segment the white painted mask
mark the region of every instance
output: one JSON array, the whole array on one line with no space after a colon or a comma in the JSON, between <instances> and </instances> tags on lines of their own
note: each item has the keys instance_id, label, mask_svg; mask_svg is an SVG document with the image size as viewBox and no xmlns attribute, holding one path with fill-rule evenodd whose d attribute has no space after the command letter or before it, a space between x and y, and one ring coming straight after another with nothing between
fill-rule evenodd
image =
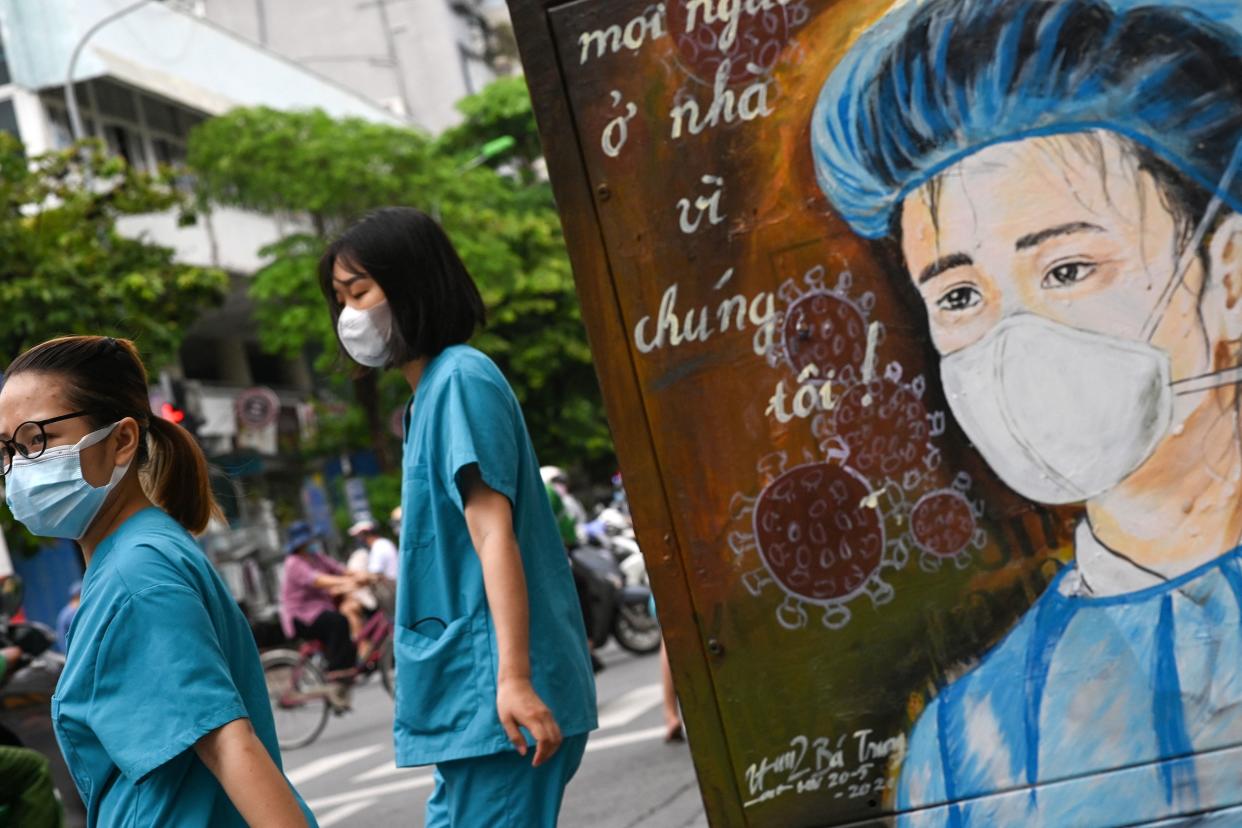
<instances>
[{"instance_id":1,"label":"white painted mask","mask_svg":"<svg viewBox=\"0 0 1242 828\"><path fill-rule=\"evenodd\" d=\"M949 405L968 436L1001 479L1017 492L1039 503L1059 504L1083 501L1109 490L1145 462L1168 431L1174 411L1168 354L1152 345L1077 329L1025 312L1004 319L980 341L945 357L940 365Z\"/></svg>"}]
</instances>

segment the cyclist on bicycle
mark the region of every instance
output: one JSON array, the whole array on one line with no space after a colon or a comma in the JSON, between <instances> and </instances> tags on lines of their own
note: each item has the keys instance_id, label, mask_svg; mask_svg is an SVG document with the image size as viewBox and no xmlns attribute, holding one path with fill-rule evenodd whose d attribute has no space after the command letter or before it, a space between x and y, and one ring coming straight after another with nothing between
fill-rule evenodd
<instances>
[{"instance_id":1,"label":"cyclist on bicycle","mask_svg":"<svg viewBox=\"0 0 1242 828\"><path fill-rule=\"evenodd\" d=\"M281 589L281 620L285 635L318 641L323 645L329 675L336 674L329 688L329 700L339 710L350 709L351 673L357 664L356 635L362 624L362 608L350 594L370 581L364 573L349 573L337 562L312 548L314 537L312 530L305 522L299 521L290 526L285 547L286 558Z\"/></svg>"}]
</instances>

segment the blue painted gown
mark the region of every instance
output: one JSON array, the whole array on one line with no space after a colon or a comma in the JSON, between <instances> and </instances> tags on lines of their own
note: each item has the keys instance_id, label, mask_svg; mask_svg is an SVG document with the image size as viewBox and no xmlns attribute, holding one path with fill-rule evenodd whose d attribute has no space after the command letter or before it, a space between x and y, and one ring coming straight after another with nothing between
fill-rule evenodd
<instances>
[{"instance_id":1,"label":"blue painted gown","mask_svg":"<svg viewBox=\"0 0 1242 828\"><path fill-rule=\"evenodd\" d=\"M1159 824L1242 825L1242 740L1242 547L1174 578L1165 578L1105 551L1084 523L1076 541L1077 564L1064 569L1018 624L975 668L947 687L925 710L914 730L901 774L897 806L908 811L898 822L907 828L1010 825L1103 826L1160 820Z\"/></svg>"}]
</instances>

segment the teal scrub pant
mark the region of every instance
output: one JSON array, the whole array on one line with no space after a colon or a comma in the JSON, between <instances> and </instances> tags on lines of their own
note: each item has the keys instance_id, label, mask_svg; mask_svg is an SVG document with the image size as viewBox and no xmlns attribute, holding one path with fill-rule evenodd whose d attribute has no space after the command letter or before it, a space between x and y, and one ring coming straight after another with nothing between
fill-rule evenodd
<instances>
[{"instance_id":1,"label":"teal scrub pant","mask_svg":"<svg viewBox=\"0 0 1242 828\"><path fill-rule=\"evenodd\" d=\"M566 786L577 770L585 751L588 734L566 737L555 755L538 768L531 768L533 749L523 757L515 751L441 763L436 766L434 790L427 804L425 822L427 828L555 828Z\"/></svg>"}]
</instances>

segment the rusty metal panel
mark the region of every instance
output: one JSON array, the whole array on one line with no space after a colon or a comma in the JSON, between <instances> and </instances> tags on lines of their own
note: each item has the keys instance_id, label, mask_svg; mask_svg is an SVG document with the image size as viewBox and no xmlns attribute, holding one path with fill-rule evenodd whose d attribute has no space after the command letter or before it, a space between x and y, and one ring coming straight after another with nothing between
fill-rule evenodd
<instances>
[{"instance_id":1,"label":"rusty metal panel","mask_svg":"<svg viewBox=\"0 0 1242 828\"><path fill-rule=\"evenodd\" d=\"M933 50L934 41L1006 67L1004 49L1053 77L1076 53L1037 67L1042 35L1057 46L1051 23L1023 31L1015 21L1082 12L1082 20L1147 25L1127 2L890 3L877 0L582 0L568 3L510 0L605 397L667 635L705 802L714 826L801 826L885 823L898 809L898 793L931 824L1067 824L1055 815L1066 802L1099 802L1101 790L1167 790L1159 809L1139 797L1114 804L1121 823L1235 805L1242 794L1203 758L1196 770L1175 764L1187 752L1227 754L1242 738L1242 725L1222 713L1242 699L1226 689L1228 675L1200 665L1198 693L1223 694L1193 711L1218 730L1164 732L1161 711L1178 693L1178 665L1163 644L1185 593L1173 588L1216 565L1220 590L1242 582L1223 544L1195 559L1153 563L1172 593L1124 591L1124 575L1105 602L1072 591L1075 532L1088 501L1101 535L1130 539L1141 555L1155 548L1136 534L1152 498L1182 498L1191 514L1197 495L1184 482L1123 480L1070 499L973 448L949 409L941 359L984 342L991 326L952 327L935 314L945 296L963 284L1003 285L1014 273L983 256L995 236L1011 257L1084 231L1102 239L1116 205L1170 205L1168 191L1142 190L1146 156L1098 132L1101 122L1055 129L1058 103L1030 115L1035 93L996 111L993 126L941 131L969 144L935 162L958 177L993 175L1031 189L975 190L965 199L948 184L894 193L901 222L928 200L936 242L978 237L976 245L924 263L917 242L867 218L865 186L828 198L818 179L812 132L822 94L874 103L866 72L884 73L857 57L878 31L909 38L916 6L931 25L909 49L928 76L888 74L912 129L937 129L917 120L972 62ZM1044 308L1017 287L995 317L1039 315L1079 334L1128 331L1131 296L1058 298ZM1075 624L1115 625L1117 635L1085 640L1106 652L1129 634L1145 662L1130 673L1116 659L1061 676L1063 637L1085 635ZM1091 730L1110 710L1086 703L1041 732L1041 718L1075 688L1088 700L1140 686L1141 728ZM1058 375L1089 377L1096 339L1070 339L1084 356L1029 375L1047 384L1050 410L1087 403L1058 390ZM1239 610L1215 592L1195 634L1223 654ZM1167 84L1125 107L1127 90L1116 91L1104 131L1135 138L1133 112L1170 100ZM1234 359L1227 335L1195 328L1214 348L1205 367L1171 346L1174 380ZM1027 202L1062 177L1088 216L1042 215ZM1189 454L1192 465L1220 447L1219 479L1236 471L1228 439L1202 432ZM1010 15L952 41L956 15L990 7ZM1205 524L1234 526L1237 496L1224 484L1210 489L1215 511ZM866 153L837 134L839 159L817 165L841 180ZM1223 178L1213 225L1231 233L1237 201ZM1053 742L1055 729L1079 728L1102 747L1078 752ZM1100 476L1110 461L1104 439L1073 460ZM1029 625L1035 629L1005 683L997 666ZM1019 324L1029 350L1063 341L1062 329L1031 331ZM842 92L824 89L844 60L862 79ZM1186 463L1168 422L1154 453ZM929 285L970 265L964 281L920 294L910 269ZM1216 20L1195 30L1220 39L1215 60L1237 46ZM910 757L916 724L928 737L924 767ZM1005 709L967 698L973 687L1013 701ZM993 92L1002 104L1024 80L1016 70ZM933 138L917 135L900 152L929 154ZM1137 36L1120 44L1140 66L1146 48ZM985 416L970 435L987 452L990 426ZM1110 197L1096 204L1086 194L1093 175ZM1162 232L1145 224L1130 252ZM1122 260L1121 243L1089 272ZM1194 318L1194 302L1176 298L1183 318ZM1155 155L1178 168L1178 146ZM1100 381L1125 388L1119 367ZM1122 615L1135 594L1133 627Z\"/></svg>"}]
</instances>

